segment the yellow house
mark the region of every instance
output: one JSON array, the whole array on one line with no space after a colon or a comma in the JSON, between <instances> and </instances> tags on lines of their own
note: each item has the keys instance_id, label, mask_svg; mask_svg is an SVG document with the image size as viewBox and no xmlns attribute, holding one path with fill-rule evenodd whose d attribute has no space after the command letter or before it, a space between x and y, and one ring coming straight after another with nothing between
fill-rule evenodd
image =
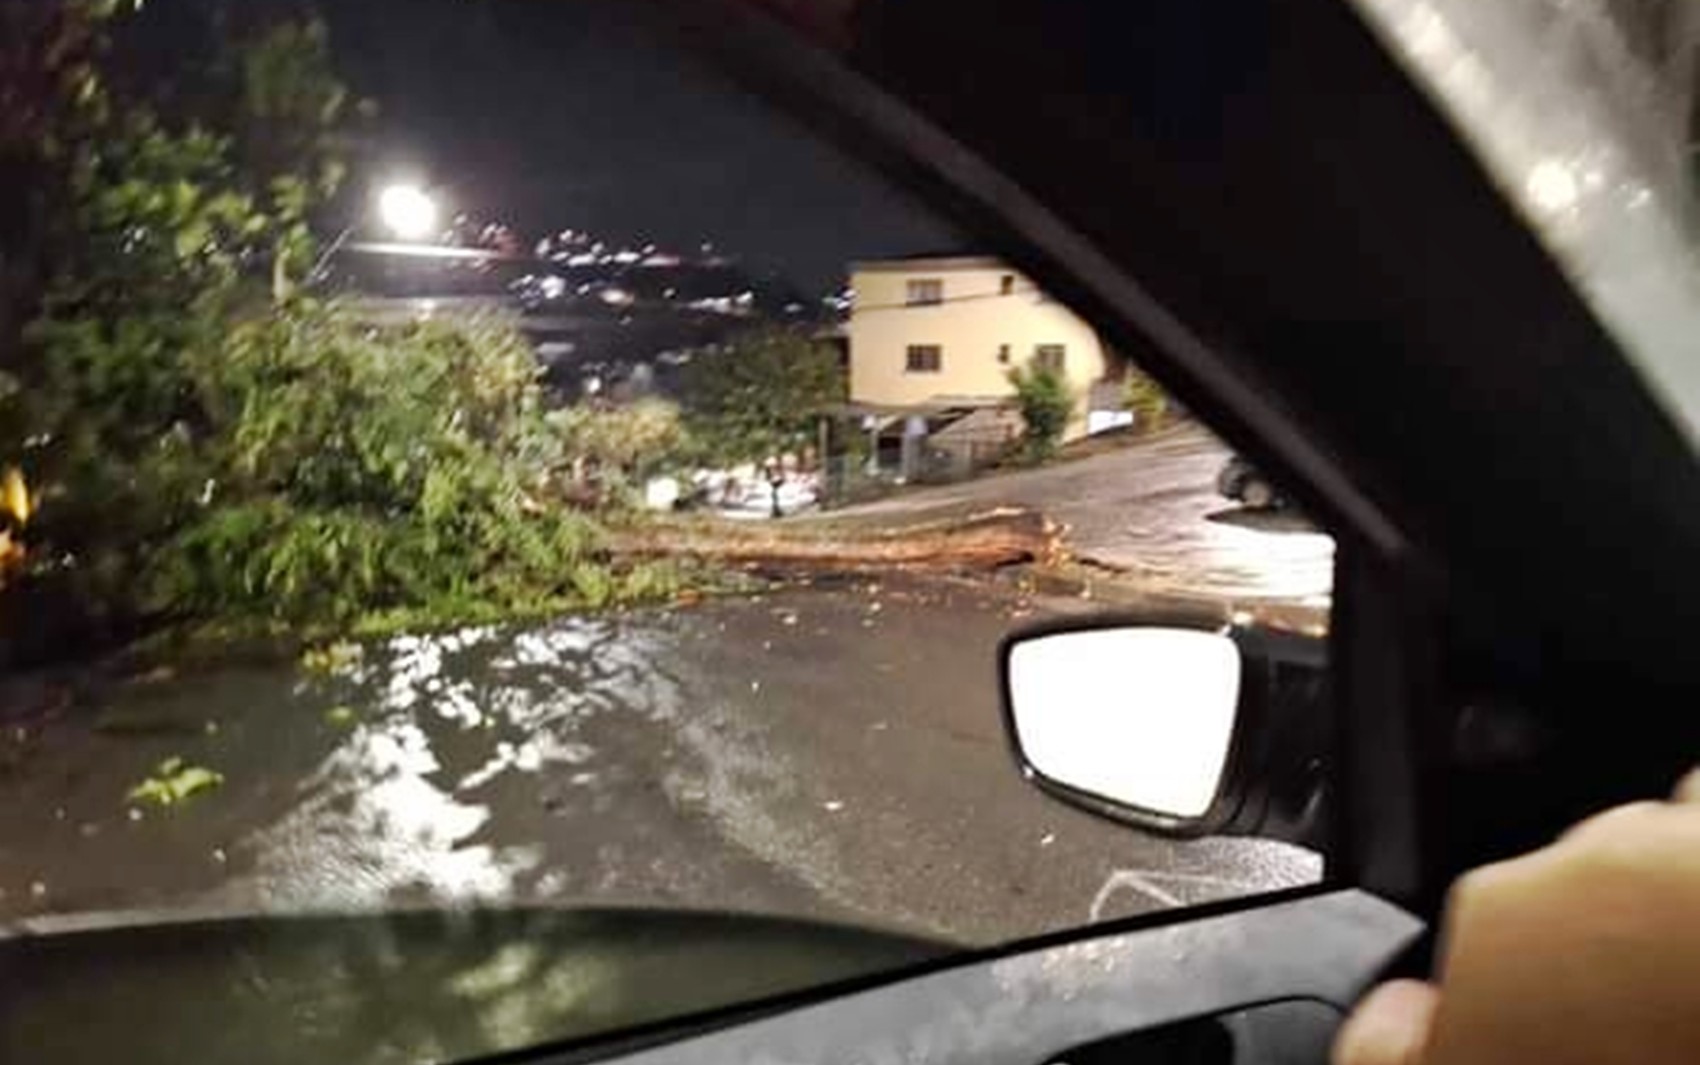
<instances>
[{"instance_id":1,"label":"yellow house","mask_svg":"<svg viewBox=\"0 0 1700 1065\"><path fill-rule=\"evenodd\" d=\"M1037 364L1061 370L1075 396L1075 414L1064 437L1069 440L1119 421L1107 409L1094 415L1094 406L1119 407L1107 398L1116 390L1101 388L1107 376L1119 377L1120 359L1108 359L1095 330L1023 275L993 257L929 256L861 261L851 265L851 283L854 299L848 327L851 402L889 412L991 409L1008 408L1015 394L1007 376L1012 369Z\"/></svg>"}]
</instances>

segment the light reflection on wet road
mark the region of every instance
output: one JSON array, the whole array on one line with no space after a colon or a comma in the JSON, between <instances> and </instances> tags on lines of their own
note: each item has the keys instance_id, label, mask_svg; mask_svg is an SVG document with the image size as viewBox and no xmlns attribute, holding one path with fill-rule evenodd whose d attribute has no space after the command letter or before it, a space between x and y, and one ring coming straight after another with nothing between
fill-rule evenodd
<instances>
[{"instance_id":1,"label":"light reflection on wet road","mask_svg":"<svg viewBox=\"0 0 1700 1065\"><path fill-rule=\"evenodd\" d=\"M234 911L350 910L476 902L677 906L823 917L988 942L1159 906L1302 882L1318 874L1315 857L1265 842L1217 840L1185 844L1152 839L1067 810L1031 791L1011 767L997 723L992 657L998 636L1034 607L999 589L935 581L803 590L680 611L561 621L526 631L479 629L374 644L348 675L313 678L291 668L235 668L116 693L98 732L81 713L47 723L0 776L0 917L151 906ZM158 760L175 754L224 772L226 786L175 811L128 814L123 793Z\"/></svg>"}]
</instances>

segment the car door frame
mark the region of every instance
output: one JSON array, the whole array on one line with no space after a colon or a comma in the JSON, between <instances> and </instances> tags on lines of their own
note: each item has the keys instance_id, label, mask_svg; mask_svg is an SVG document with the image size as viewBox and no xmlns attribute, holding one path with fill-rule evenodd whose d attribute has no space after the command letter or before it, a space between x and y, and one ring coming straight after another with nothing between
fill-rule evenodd
<instances>
[{"instance_id":1,"label":"car door frame","mask_svg":"<svg viewBox=\"0 0 1700 1065\"><path fill-rule=\"evenodd\" d=\"M1175 296L1173 269L1148 288L1137 257L1119 258L1086 234L1051 188L999 171L982 149L946 132L954 93L906 82L901 68L873 80L838 61L857 54L857 25L834 20L856 0L653 0L700 47L707 40L754 90L777 99L959 223L1093 323L1119 350L1137 352L1143 365L1233 445L1258 460L1336 537L1335 616L1330 638L1340 742L1332 776L1337 815L1327 877L1432 914L1464 853L1450 843L1447 785L1455 756L1457 627L1500 610L1528 605L1533 629L1546 636L1537 608L1489 581L1459 593L1460 575L1479 582L1481 561L1436 532L1456 533L1432 519L1457 516L1462 499L1405 499L1396 473L1418 450L1352 453L1351 419L1313 422L1330 404L1306 405L1305 377L1267 364L1292 347L1235 341L1258 333L1244 303L1213 310ZM1335 57L1373 89L1367 113L1385 122L1381 141L1445 180L1435 202L1457 212L1444 226L1467 249L1508 267L1512 309L1469 337L1471 354L1487 354L1526 304L1551 307L1557 324L1544 331L1597 396L1594 408L1623 414L1676 499L1697 485L1692 464L1610 343L1441 116L1345 6L1332 0L1296 0L1291 6L1322 62ZM1057 934L1051 942L1086 947L1120 931L1184 930L1195 924L1293 903L1292 895L1151 915L1138 921ZM1326 195L1303 197L1303 210L1319 218L1320 255L1349 252L1357 218L1325 219ZM854 989L821 989L765 1014L782 1040L791 1007L857 1002ZM1553 405L1539 405L1514 427L1530 430L1535 447L1551 440ZM1403 373L1421 368L1422 345L1395 350L1389 365ZM1639 634L1657 625L1670 601L1646 595L1649 616L1630 626ZM1480 380L1450 378L1488 396L1506 367L1498 364ZM1392 298L1376 305L1387 328L1413 309ZM772 19L774 13L815 33L817 50ZM885 11L907 4L946 8L955 0L896 0ZM1284 115L1287 133L1302 134L1306 114ZM1043 947L1031 942L994 953L998 960ZM1366 405L1382 417L1400 400L1397 396ZM974 958L945 961L942 973L972 968ZM974 94L973 76L964 77L953 102ZM1049 10L1080 9L1075 0L1044 0ZM1327 887L1297 894L1315 901L1331 897ZM1456 282L1430 276L1445 293L1457 293ZM1516 649L1527 642L1513 630L1504 642ZM744 1037L734 1026L727 1046Z\"/></svg>"}]
</instances>

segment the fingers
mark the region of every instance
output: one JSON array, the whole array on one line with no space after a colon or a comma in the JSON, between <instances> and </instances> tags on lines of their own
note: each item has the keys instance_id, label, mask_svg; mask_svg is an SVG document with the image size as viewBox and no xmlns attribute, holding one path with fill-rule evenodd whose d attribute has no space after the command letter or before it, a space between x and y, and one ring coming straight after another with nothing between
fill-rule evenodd
<instances>
[{"instance_id":1,"label":"fingers","mask_svg":"<svg viewBox=\"0 0 1700 1065\"><path fill-rule=\"evenodd\" d=\"M1634 958L1623 958L1620 939L1633 938L1619 913L1613 938L1601 948L1588 933L1593 912L1571 907L1576 898L1631 891L1650 944L1670 941L1663 928L1686 928L1694 925L1692 879L1670 887L1674 855L1696 853L1697 811L1675 807L1700 805L1700 768L1678 782L1669 802L1638 802L1608 810L1572 827L1552 847L1470 872L1455 884L1447 908L1447 982L1450 995L1464 994L1465 1002L1450 1000L1443 1033L1434 1037L1440 993L1434 985L1400 980L1373 990L1342 1026L1333 1050L1333 1065L1422 1065L1433 1041L1435 1053L1450 1055L1464 1045L1497 1050L1481 1060L1536 1060L1521 1051L1541 1042L1535 1025L1515 1022L1514 1013L1539 1015L1544 1001L1554 1016L1570 1016L1602 996L1566 997L1569 985L1531 977L1525 955L1558 938L1569 957L1596 951L1601 971L1611 967L1622 977L1605 985L1654 986L1659 982L1633 969ZM1547 1045L1539 1059L1552 1060Z\"/></svg>"},{"instance_id":2,"label":"fingers","mask_svg":"<svg viewBox=\"0 0 1700 1065\"><path fill-rule=\"evenodd\" d=\"M1333 1065L1420 1065L1439 1000L1439 993L1433 986L1418 981L1400 980L1379 986L1363 1000L1342 1028L1336 1040L1332 1056Z\"/></svg>"},{"instance_id":3,"label":"fingers","mask_svg":"<svg viewBox=\"0 0 1700 1065\"><path fill-rule=\"evenodd\" d=\"M1700 768L1691 771L1679 782L1672 795L1672 802L1680 804L1695 804L1700 803Z\"/></svg>"},{"instance_id":4,"label":"fingers","mask_svg":"<svg viewBox=\"0 0 1700 1065\"><path fill-rule=\"evenodd\" d=\"M1655 800L1641 800L1620 805L1592 815L1567 829L1558 838L1558 846L1545 848L1517 858L1494 864L1498 866L1523 866L1557 851L1566 843L1591 842L1622 838L1635 827L1664 815L1670 806L1667 802Z\"/></svg>"}]
</instances>

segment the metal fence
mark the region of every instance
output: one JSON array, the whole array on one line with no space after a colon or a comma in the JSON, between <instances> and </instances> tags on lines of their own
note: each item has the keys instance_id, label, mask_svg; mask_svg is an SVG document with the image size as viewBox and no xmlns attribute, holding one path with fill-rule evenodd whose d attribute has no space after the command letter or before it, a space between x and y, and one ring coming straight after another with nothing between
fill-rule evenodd
<instances>
[{"instance_id":1,"label":"metal fence","mask_svg":"<svg viewBox=\"0 0 1700 1065\"><path fill-rule=\"evenodd\" d=\"M956 441L950 448L924 447L916 463L913 476L907 479L902 476L901 450L895 446L883 448L876 461L867 454L842 454L830 457L823 467L822 500L824 507L840 507L879 498L897 491L907 484L948 484L972 478L1007 457L1011 446L1008 441Z\"/></svg>"}]
</instances>

